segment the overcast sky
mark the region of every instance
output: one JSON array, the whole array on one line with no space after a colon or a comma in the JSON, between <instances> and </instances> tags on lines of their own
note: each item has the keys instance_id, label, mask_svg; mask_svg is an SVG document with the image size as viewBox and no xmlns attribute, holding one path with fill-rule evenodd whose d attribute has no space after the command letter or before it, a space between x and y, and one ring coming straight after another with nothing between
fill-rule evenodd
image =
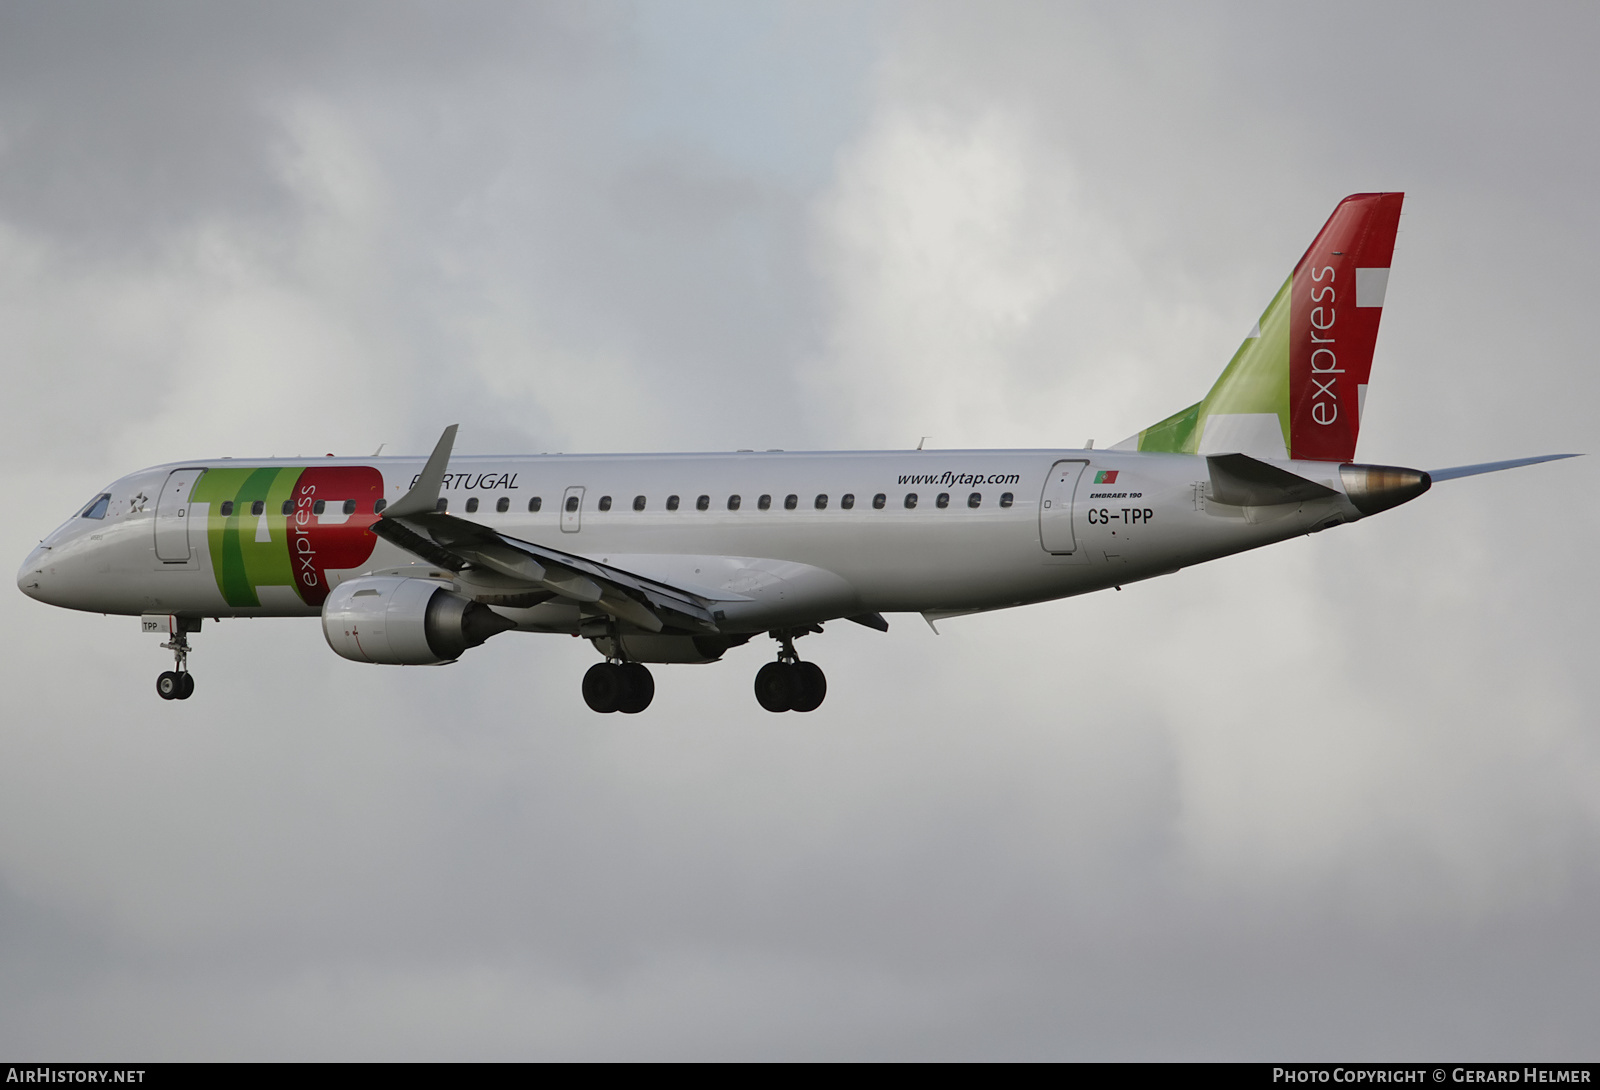
<instances>
[{"instance_id":1,"label":"overcast sky","mask_svg":"<svg viewBox=\"0 0 1600 1090\"><path fill-rule=\"evenodd\" d=\"M761 713L749 689L770 640L711 665L663 667L645 716L593 716L578 691L594 650L571 638L506 635L444 669L363 667L334 657L313 621L209 622L194 642L195 699L164 704L152 681L171 661L132 619L69 613L3 594L5 719L0 731L0 1055L32 1059L888 1058L1595 1059L1600 1003L1600 687L1596 667L1596 457L1454 482L1378 519L1101 595L928 626L896 615L887 635L839 624L801 646L830 676L829 701L809 717ZM1600 17L1593 6L914 4L0 3L0 444L12 481L0 536L13 562L107 481L152 463L228 456L423 452L457 420L462 452L946 447L1107 445L1200 398L1341 196L1393 188L1407 193L1359 457L1425 468L1600 446L1594 312L1600 239Z\"/></svg>"}]
</instances>

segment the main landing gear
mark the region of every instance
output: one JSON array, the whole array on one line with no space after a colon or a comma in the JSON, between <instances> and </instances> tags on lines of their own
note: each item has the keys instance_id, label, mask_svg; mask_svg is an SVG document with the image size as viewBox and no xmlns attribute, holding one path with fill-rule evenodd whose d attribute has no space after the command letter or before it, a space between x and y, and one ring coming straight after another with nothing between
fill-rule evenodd
<instances>
[{"instance_id":1,"label":"main landing gear","mask_svg":"<svg viewBox=\"0 0 1600 1090\"><path fill-rule=\"evenodd\" d=\"M653 699L655 688L653 677L648 668L641 663L608 661L593 665L584 676L582 690L585 701L593 711L601 713L621 712L625 714L636 714L645 710Z\"/></svg>"},{"instance_id":2,"label":"main landing gear","mask_svg":"<svg viewBox=\"0 0 1600 1090\"><path fill-rule=\"evenodd\" d=\"M757 673L754 684L756 698L761 707L770 712L810 712L820 706L826 695L827 685L824 673L815 663L800 660L793 646L793 639L807 630L772 633L780 643L779 660L765 664Z\"/></svg>"},{"instance_id":3,"label":"main landing gear","mask_svg":"<svg viewBox=\"0 0 1600 1090\"><path fill-rule=\"evenodd\" d=\"M173 651L175 659L175 670L163 672L159 675L156 684L157 693L163 700L186 700L193 694L195 687L194 677L187 671L187 659L190 649L186 632L180 628L168 643L163 643L160 647Z\"/></svg>"}]
</instances>

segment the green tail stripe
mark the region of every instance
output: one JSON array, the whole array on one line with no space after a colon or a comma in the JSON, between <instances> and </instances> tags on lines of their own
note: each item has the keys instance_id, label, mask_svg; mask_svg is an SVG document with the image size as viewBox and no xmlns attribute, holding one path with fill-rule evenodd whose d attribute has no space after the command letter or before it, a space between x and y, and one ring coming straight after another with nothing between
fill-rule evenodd
<instances>
[{"instance_id":1,"label":"green tail stripe","mask_svg":"<svg viewBox=\"0 0 1600 1090\"><path fill-rule=\"evenodd\" d=\"M1138 450L1190 454L1198 452L1209 416L1216 414L1277 414L1283 430L1285 449L1289 449L1290 431L1289 393L1290 387L1289 355L1291 274L1261 316L1258 336L1247 337L1204 400L1140 432Z\"/></svg>"},{"instance_id":2,"label":"green tail stripe","mask_svg":"<svg viewBox=\"0 0 1600 1090\"><path fill-rule=\"evenodd\" d=\"M1192 452L1198 444L1197 426L1199 422L1202 403L1197 403L1140 432L1138 447L1139 451L1149 451L1175 453Z\"/></svg>"}]
</instances>

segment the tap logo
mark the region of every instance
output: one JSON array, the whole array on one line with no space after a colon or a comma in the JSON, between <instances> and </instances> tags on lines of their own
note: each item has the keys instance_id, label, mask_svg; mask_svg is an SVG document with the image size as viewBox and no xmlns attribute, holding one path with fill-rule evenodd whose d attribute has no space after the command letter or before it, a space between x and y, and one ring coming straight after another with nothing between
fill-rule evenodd
<instances>
[{"instance_id":1,"label":"tap logo","mask_svg":"<svg viewBox=\"0 0 1600 1090\"><path fill-rule=\"evenodd\" d=\"M368 528L376 518L375 503L383 494L382 474L371 466L209 468L194 485L193 502L210 504L206 530L213 572L225 601L231 606L252 607L262 606L261 593L271 587L290 591L306 605L319 608L331 590L329 573L361 567L371 556L377 540Z\"/></svg>"}]
</instances>

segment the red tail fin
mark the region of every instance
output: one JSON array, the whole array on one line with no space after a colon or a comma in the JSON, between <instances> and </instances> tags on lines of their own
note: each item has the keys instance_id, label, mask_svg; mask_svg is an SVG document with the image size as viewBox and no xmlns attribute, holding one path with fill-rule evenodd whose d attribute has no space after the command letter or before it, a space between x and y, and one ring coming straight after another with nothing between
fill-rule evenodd
<instances>
[{"instance_id":1,"label":"red tail fin","mask_svg":"<svg viewBox=\"0 0 1600 1090\"><path fill-rule=\"evenodd\" d=\"M1295 459L1350 461L1354 458L1361 417L1403 199L1403 193L1354 194L1342 200L1293 272L1291 291L1290 357L1290 455Z\"/></svg>"}]
</instances>

